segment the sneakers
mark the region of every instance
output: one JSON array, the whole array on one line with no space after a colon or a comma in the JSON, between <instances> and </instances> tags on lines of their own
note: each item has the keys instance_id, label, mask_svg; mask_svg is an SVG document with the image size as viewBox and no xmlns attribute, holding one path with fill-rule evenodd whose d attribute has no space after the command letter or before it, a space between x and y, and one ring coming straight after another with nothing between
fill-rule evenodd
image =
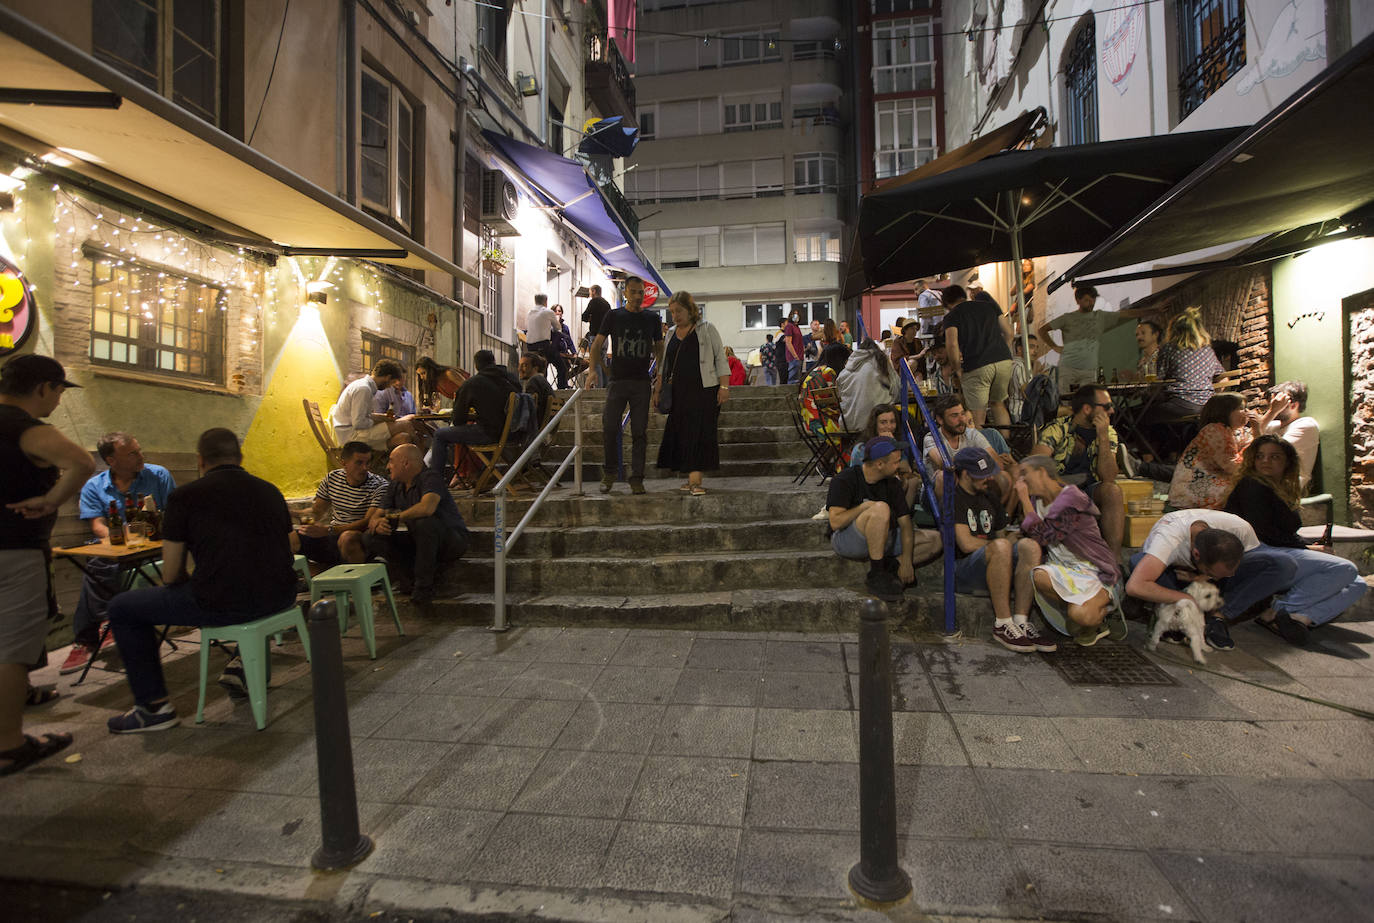
<instances>
[{"instance_id":1,"label":"sneakers","mask_svg":"<svg viewBox=\"0 0 1374 923\"><path fill-rule=\"evenodd\" d=\"M1216 650L1225 651L1234 649L1235 645L1230 635L1226 619L1216 616L1207 616L1205 626L1204 637L1208 644Z\"/></svg>"},{"instance_id":2,"label":"sneakers","mask_svg":"<svg viewBox=\"0 0 1374 923\"><path fill-rule=\"evenodd\" d=\"M993 630L994 639L1011 651L1019 653L1031 653L1037 650L1036 644L1026 636L1025 628L1029 625L1018 625L1013 622L1009 622L1002 626L995 624Z\"/></svg>"},{"instance_id":3,"label":"sneakers","mask_svg":"<svg viewBox=\"0 0 1374 923\"><path fill-rule=\"evenodd\" d=\"M614 486L615 481L612 479L603 478L600 483L600 493L605 494L609 494Z\"/></svg>"},{"instance_id":4,"label":"sneakers","mask_svg":"<svg viewBox=\"0 0 1374 923\"><path fill-rule=\"evenodd\" d=\"M80 641L74 641L68 655L59 670L59 675L68 675L80 671L92 660L96 653L94 644L87 644ZM111 632L99 649L102 651L114 644L114 638Z\"/></svg>"},{"instance_id":5,"label":"sneakers","mask_svg":"<svg viewBox=\"0 0 1374 923\"><path fill-rule=\"evenodd\" d=\"M1028 621L1018 626L1026 639L1030 642L1036 651L1048 653L1057 651L1057 643L1047 636L1040 633L1033 623Z\"/></svg>"},{"instance_id":6,"label":"sneakers","mask_svg":"<svg viewBox=\"0 0 1374 923\"><path fill-rule=\"evenodd\" d=\"M901 599L904 588L902 582L893 574L885 570L871 570L865 579L865 589L871 594L886 601L896 601Z\"/></svg>"},{"instance_id":7,"label":"sneakers","mask_svg":"<svg viewBox=\"0 0 1374 923\"><path fill-rule=\"evenodd\" d=\"M1087 647L1095 645L1097 641L1108 636L1110 632L1105 623L1095 626L1080 626L1074 635L1074 642L1080 646ZM1180 634L1186 644L1187 639Z\"/></svg>"},{"instance_id":8,"label":"sneakers","mask_svg":"<svg viewBox=\"0 0 1374 923\"><path fill-rule=\"evenodd\" d=\"M629 482L631 493L635 495L643 495L647 492L642 478L630 478Z\"/></svg>"},{"instance_id":9,"label":"sneakers","mask_svg":"<svg viewBox=\"0 0 1374 923\"><path fill-rule=\"evenodd\" d=\"M107 725L110 732L116 734L128 734L160 731L172 728L179 723L179 718L170 703L165 703L155 711L150 711L139 705L124 714L109 719Z\"/></svg>"},{"instance_id":10,"label":"sneakers","mask_svg":"<svg viewBox=\"0 0 1374 923\"><path fill-rule=\"evenodd\" d=\"M1161 634L1160 639L1163 642L1182 646L1186 646L1190 643L1185 633L1178 630L1167 630Z\"/></svg>"},{"instance_id":11,"label":"sneakers","mask_svg":"<svg viewBox=\"0 0 1374 923\"><path fill-rule=\"evenodd\" d=\"M1275 610L1272 619L1266 621L1262 619L1258 620L1260 626L1274 633L1290 644L1297 646L1302 646L1306 644L1308 637L1308 628L1290 617L1289 613L1283 611Z\"/></svg>"},{"instance_id":12,"label":"sneakers","mask_svg":"<svg viewBox=\"0 0 1374 923\"><path fill-rule=\"evenodd\" d=\"M243 666L240 658L234 657L224 669L218 680L219 685L232 697L240 699L249 697Z\"/></svg>"}]
</instances>

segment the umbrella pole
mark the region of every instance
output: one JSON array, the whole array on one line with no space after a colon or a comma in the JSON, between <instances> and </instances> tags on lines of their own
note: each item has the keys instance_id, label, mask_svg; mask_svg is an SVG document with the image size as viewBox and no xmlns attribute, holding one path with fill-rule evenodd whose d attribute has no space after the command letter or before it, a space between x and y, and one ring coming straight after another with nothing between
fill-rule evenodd
<instances>
[{"instance_id":1,"label":"umbrella pole","mask_svg":"<svg viewBox=\"0 0 1374 923\"><path fill-rule=\"evenodd\" d=\"M1020 236L1021 225L1014 221L1010 228L1010 237L1013 265L1013 277L1016 283L1015 287L1017 295L1017 307L1021 330L1021 338L1023 350L1023 361L1026 367L1028 379L1031 366L1028 323L1027 319L1023 279L1021 269L1022 256Z\"/></svg>"}]
</instances>

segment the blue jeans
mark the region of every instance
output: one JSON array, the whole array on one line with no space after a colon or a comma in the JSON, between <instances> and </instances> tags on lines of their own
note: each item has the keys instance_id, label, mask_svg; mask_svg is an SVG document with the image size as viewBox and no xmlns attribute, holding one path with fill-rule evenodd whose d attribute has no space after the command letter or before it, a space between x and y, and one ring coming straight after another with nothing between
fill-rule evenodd
<instances>
[{"instance_id":1,"label":"blue jeans","mask_svg":"<svg viewBox=\"0 0 1374 923\"><path fill-rule=\"evenodd\" d=\"M1235 575L1215 581L1225 599L1220 614L1229 621L1239 617L1257 604L1293 586L1298 570L1296 563L1279 549L1263 545L1244 553ZM1157 581L1158 585L1181 592L1184 586L1175 578L1172 567L1166 566ZM1130 558L1132 571L1145 553L1138 552Z\"/></svg>"},{"instance_id":2,"label":"blue jeans","mask_svg":"<svg viewBox=\"0 0 1374 923\"><path fill-rule=\"evenodd\" d=\"M246 623L281 611L290 605L294 596L283 599L280 607L264 612L237 612L203 609L196 600L189 581L168 586L137 589L118 594L109 604L108 617L121 656L125 664L128 682L136 704L146 707L169 697L159 658L159 636L154 627L164 625L193 626L219 626Z\"/></svg>"},{"instance_id":3,"label":"blue jeans","mask_svg":"<svg viewBox=\"0 0 1374 923\"><path fill-rule=\"evenodd\" d=\"M120 588L121 569L118 562L92 558L84 566L84 576L76 608L73 615L73 631L75 640L93 647L99 640L100 624L106 617L109 604Z\"/></svg>"},{"instance_id":4,"label":"blue jeans","mask_svg":"<svg viewBox=\"0 0 1374 923\"><path fill-rule=\"evenodd\" d=\"M774 385L778 384L777 377L777 368L771 363L764 363L761 367L763 372L765 385Z\"/></svg>"},{"instance_id":5,"label":"blue jeans","mask_svg":"<svg viewBox=\"0 0 1374 923\"><path fill-rule=\"evenodd\" d=\"M441 428L433 434L431 447L424 460L429 468L442 474L452 460L452 447L457 444L470 445L482 445L494 443L494 439L481 425L473 423Z\"/></svg>"},{"instance_id":6,"label":"blue jeans","mask_svg":"<svg viewBox=\"0 0 1374 923\"><path fill-rule=\"evenodd\" d=\"M1290 588L1275 599L1274 608L1291 614L1303 614L1316 626L1332 621L1356 603L1366 593L1367 585L1360 577L1356 566L1348 560L1334 555L1297 548L1274 548L1270 549L1291 559L1297 567L1296 577Z\"/></svg>"},{"instance_id":7,"label":"blue jeans","mask_svg":"<svg viewBox=\"0 0 1374 923\"><path fill-rule=\"evenodd\" d=\"M799 359L792 359L787 361L788 375L788 382L795 382L799 383L801 379L801 372L803 360Z\"/></svg>"}]
</instances>

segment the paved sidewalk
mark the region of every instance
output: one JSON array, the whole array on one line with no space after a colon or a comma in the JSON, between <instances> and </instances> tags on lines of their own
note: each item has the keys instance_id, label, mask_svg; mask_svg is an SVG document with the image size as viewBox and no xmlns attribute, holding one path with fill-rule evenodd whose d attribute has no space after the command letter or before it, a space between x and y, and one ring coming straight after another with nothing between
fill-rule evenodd
<instances>
[{"instance_id":1,"label":"paved sidewalk","mask_svg":"<svg viewBox=\"0 0 1374 923\"><path fill-rule=\"evenodd\" d=\"M574 920L882 919L855 907L845 888L845 874L858 857L855 636L836 633L770 633L538 626L498 635L403 613L408 638L379 622L379 660L368 661L355 627L345 641L362 828L376 839L376 852L353 871L318 876L307 865L319 842L309 676L295 641L276 654L268 730L254 731L249 710L213 687L205 725L195 727L196 646L168 656L168 676L183 726L161 734L112 738L103 721L130 703L121 675L99 671L52 706L28 712L31 730L72 729L78 762L55 761L0 782L0 877L152 889L168 887L312 901L357 912L455 910ZM894 633L898 817L903 864L915 883L914 901L892 918L931 914L1018 919L1171 920L1349 920L1374 918L1374 722L1230 678L1374 710L1374 622L1326 628L1312 650L1291 649L1253 625L1236 628L1237 651L1208 657L1217 675L1159 659L1177 686L1068 686L1043 655L1015 655L987 642Z\"/></svg>"}]
</instances>

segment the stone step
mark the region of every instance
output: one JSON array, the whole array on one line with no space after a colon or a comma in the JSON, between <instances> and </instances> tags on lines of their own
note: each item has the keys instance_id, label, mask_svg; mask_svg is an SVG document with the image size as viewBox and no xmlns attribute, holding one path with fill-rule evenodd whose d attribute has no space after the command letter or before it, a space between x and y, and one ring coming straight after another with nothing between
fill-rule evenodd
<instances>
[{"instance_id":1,"label":"stone step","mask_svg":"<svg viewBox=\"0 0 1374 923\"><path fill-rule=\"evenodd\" d=\"M718 445L722 461L770 460L803 461L810 457L810 450L803 443L769 442L723 442ZM604 454L604 447L599 438L584 439L583 456L584 462L602 462ZM551 458L556 465L571 450L573 442L570 438L567 443L556 443L548 446L542 454L546 464ZM647 444L650 460L656 459L661 440L661 434L650 433ZM627 438L622 443L627 451L631 446L631 440Z\"/></svg>"},{"instance_id":2,"label":"stone step","mask_svg":"<svg viewBox=\"0 0 1374 923\"><path fill-rule=\"evenodd\" d=\"M650 493L632 497L624 484L618 484L610 495L599 495L594 479L584 480L585 495L573 496L567 487L554 489L541 507L534 523L543 528L598 527L656 524L666 528L674 525L732 521L753 522L803 519L821 509L827 492L813 480L801 488L790 484L786 478L770 478L741 483L738 488L712 489L708 481L707 497L686 497L676 491L679 481L659 479L646 482ZM495 503L489 495L480 498L456 497L457 506L469 527L491 527ZM507 528L513 528L529 508L533 498L507 500L506 507Z\"/></svg>"},{"instance_id":3,"label":"stone step","mask_svg":"<svg viewBox=\"0 0 1374 923\"><path fill-rule=\"evenodd\" d=\"M510 553L511 559L552 558L567 562L575 568L581 558L588 555L600 557L615 555L636 556L710 552L723 555L745 552L791 549L810 550L828 547L825 537L826 522L806 519L719 523L691 521L669 527L660 523L617 526L612 529L597 527L526 528ZM490 527L474 527L469 530L469 555L486 555L493 549L494 530Z\"/></svg>"},{"instance_id":4,"label":"stone step","mask_svg":"<svg viewBox=\"0 0 1374 923\"><path fill-rule=\"evenodd\" d=\"M740 424L762 419L786 420L789 416L785 404L758 403L754 405L738 405L732 399L720 410L719 415L722 425ZM585 426L589 420L594 420L598 428L603 418L603 404L595 402L579 403ZM650 419L664 420L668 416L651 409ZM568 414L575 412L576 408ZM569 420L565 415L564 420Z\"/></svg>"},{"instance_id":5,"label":"stone step","mask_svg":"<svg viewBox=\"0 0 1374 923\"><path fill-rule=\"evenodd\" d=\"M786 409L788 402L788 395L797 393L796 385L789 387L776 386L770 387L761 387L751 386L732 388L730 397L726 404L727 409L734 408L740 410L763 410ZM578 402L584 409L594 407L599 412L605 401L605 391L600 389L586 389ZM566 399L572 396L572 390L564 390L554 392Z\"/></svg>"},{"instance_id":6,"label":"stone step","mask_svg":"<svg viewBox=\"0 0 1374 923\"><path fill-rule=\"evenodd\" d=\"M805 459L799 457L791 460L748 460L736 461L723 458L719 470L708 473L707 477L718 484L721 479L764 477L791 477L799 472ZM583 462L584 483L589 485L600 480L602 471L600 462ZM663 471L656 468L656 448L648 453L646 467L648 476L663 475ZM561 458L551 456L552 460L544 464L551 471L561 462ZM573 480L571 465L562 480L563 484L570 486ZM623 485L620 489L628 491Z\"/></svg>"},{"instance_id":7,"label":"stone step","mask_svg":"<svg viewBox=\"0 0 1374 923\"><path fill-rule=\"evenodd\" d=\"M780 630L857 632L864 598L860 582L852 588L764 589L751 588L704 593L644 595L596 595L507 593L506 618L510 625L661 627L746 630ZM943 595L909 590L901 602L888 604L890 615L907 632L932 639L944 634ZM435 600L434 607L441 617L468 624L493 624L495 599L491 592L472 592ZM989 637L992 623L991 606L986 598L955 596L955 628L966 637Z\"/></svg>"},{"instance_id":8,"label":"stone step","mask_svg":"<svg viewBox=\"0 0 1374 923\"><path fill-rule=\"evenodd\" d=\"M652 591L656 593L705 593L744 588L794 588L802 583L810 587L837 587L860 585L867 566L860 562L844 561L822 544L813 550L791 549L737 552L724 556L718 551L629 556L617 555L588 555L559 560L547 558L522 559L506 568L508 592L551 593L572 591L600 595ZM493 586L494 559L475 552L465 556L460 564L448 568L439 586L441 592L456 593L476 587Z\"/></svg>"},{"instance_id":9,"label":"stone step","mask_svg":"<svg viewBox=\"0 0 1374 923\"><path fill-rule=\"evenodd\" d=\"M717 430L718 440L721 445L762 442L803 445L795 428L790 423L763 425L723 426ZM575 431L571 424L565 421L550 441L551 445L575 445ZM664 430L664 417L660 415L650 419L646 434L652 444L657 445ZM588 426L584 420L583 437L584 444L600 444L603 435L598 417L595 426ZM628 429L621 437L628 443L630 436Z\"/></svg>"}]
</instances>

